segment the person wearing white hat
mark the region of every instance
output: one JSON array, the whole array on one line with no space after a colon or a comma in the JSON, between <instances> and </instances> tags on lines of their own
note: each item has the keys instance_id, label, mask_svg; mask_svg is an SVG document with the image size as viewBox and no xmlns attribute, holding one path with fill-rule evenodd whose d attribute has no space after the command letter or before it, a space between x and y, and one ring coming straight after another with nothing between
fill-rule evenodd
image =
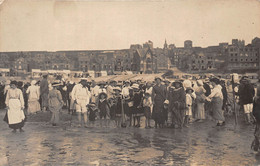
<instances>
[{"instance_id":1,"label":"person wearing white hat","mask_svg":"<svg viewBox=\"0 0 260 166\"><path fill-rule=\"evenodd\" d=\"M75 102L76 110L76 111L78 115L79 127L83 126L82 125L82 119L81 115L83 115L84 123L84 127L87 127L87 123L88 119L87 114L87 106L89 103L91 98L91 94L88 89L87 86L87 82L85 80L81 80L79 84L75 85L71 93L72 100Z\"/></svg>"},{"instance_id":2,"label":"person wearing white hat","mask_svg":"<svg viewBox=\"0 0 260 166\"><path fill-rule=\"evenodd\" d=\"M92 80L91 83L91 89L90 87L91 95L91 102L96 103L97 103L98 99L99 91L100 87L96 84L95 80Z\"/></svg>"},{"instance_id":3,"label":"person wearing white hat","mask_svg":"<svg viewBox=\"0 0 260 166\"><path fill-rule=\"evenodd\" d=\"M28 93L28 107L27 112L28 114L32 114L37 112L41 110L39 101L40 97L40 90L38 86L36 86L37 81L36 80L32 80L31 83L31 87L30 85L26 91L27 95Z\"/></svg>"},{"instance_id":4,"label":"person wearing white hat","mask_svg":"<svg viewBox=\"0 0 260 166\"><path fill-rule=\"evenodd\" d=\"M129 81L125 81L125 84L122 90L122 94L124 98L125 98L129 97L129 93L130 83Z\"/></svg>"}]
</instances>

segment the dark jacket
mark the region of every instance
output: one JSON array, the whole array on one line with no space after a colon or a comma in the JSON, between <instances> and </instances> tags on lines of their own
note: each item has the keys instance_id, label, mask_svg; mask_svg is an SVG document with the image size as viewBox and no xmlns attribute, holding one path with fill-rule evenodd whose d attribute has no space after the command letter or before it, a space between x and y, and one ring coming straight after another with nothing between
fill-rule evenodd
<instances>
[{"instance_id":1,"label":"dark jacket","mask_svg":"<svg viewBox=\"0 0 260 166\"><path fill-rule=\"evenodd\" d=\"M240 85L239 88L238 92L239 96L240 104L243 105L253 103L253 99L255 94L255 91L253 85L249 83L244 83Z\"/></svg>"},{"instance_id":2,"label":"dark jacket","mask_svg":"<svg viewBox=\"0 0 260 166\"><path fill-rule=\"evenodd\" d=\"M258 123L260 123L260 97L256 97L253 103L253 114Z\"/></svg>"}]
</instances>

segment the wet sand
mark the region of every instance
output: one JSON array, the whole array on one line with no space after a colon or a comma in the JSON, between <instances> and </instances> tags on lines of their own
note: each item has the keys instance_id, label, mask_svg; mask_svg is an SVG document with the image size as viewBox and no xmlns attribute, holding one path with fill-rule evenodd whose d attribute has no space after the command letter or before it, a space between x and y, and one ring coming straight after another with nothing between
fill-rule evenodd
<instances>
[{"instance_id":1,"label":"wet sand","mask_svg":"<svg viewBox=\"0 0 260 166\"><path fill-rule=\"evenodd\" d=\"M233 119L228 119L225 127L216 127L214 122L209 120L201 123L192 123L189 128L179 129L160 129L128 128L116 128L111 124L109 128L102 128L98 127L100 122L96 121L96 126L92 128L81 128L75 127L77 121L75 116L72 117L72 125L70 125L70 116L64 112L62 115L62 122L60 126L54 127L47 121L51 114L47 113L42 113L29 117L24 128L25 132L21 133L12 133L7 124L2 120L4 116L4 111L0 110L0 165L9 165L13 166L26 165L128 165L206 165L204 166L214 165L218 166L223 165L256 165L260 164L260 156L249 148L253 139L254 126L248 126L240 122L240 125L235 128Z\"/></svg>"}]
</instances>

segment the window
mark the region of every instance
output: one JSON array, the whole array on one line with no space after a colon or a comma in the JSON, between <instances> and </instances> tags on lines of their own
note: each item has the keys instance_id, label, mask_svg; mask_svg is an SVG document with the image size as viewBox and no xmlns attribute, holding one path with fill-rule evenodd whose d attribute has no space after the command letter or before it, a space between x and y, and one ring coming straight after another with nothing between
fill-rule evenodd
<instances>
[{"instance_id":1,"label":"window","mask_svg":"<svg viewBox=\"0 0 260 166\"><path fill-rule=\"evenodd\" d=\"M253 59L250 60L253 61Z\"/></svg>"},{"instance_id":2,"label":"window","mask_svg":"<svg viewBox=\"0 0 260 166\"><path fill-rule=\"evenodd\" d=\"M243 59L240 60L243 61Z\"/></svg>"},{"instance_id":3,"label":"window","mask_svg":"<svg viewBox=\"0 0 260 166\"><path fill-rule=\"evenodd\" d=\"M234 60L237 62L237 59Z\"/></svg>"},{"instance_id":4,"label":"window","mask_svg":"<svg viewBox=\"0 0 260 166\"><path fill-rule=\"evenodd\" d=\"M233 57L233 54L231 52L230 56Z\"/></svg>"},{"instance_id":5,"label":"window","mask_svg":"<svg viewBox=\"0 0 260 166\"><path fill-rule=\"evenodd\" d=\"M247 59L244 60L247 61Z\"/></svg>"},{"instance_id":6,"label":"window","mask_svg":"<svg viewBox=\"0 0 260 166\"><path fill-rule=\"evenodd\" d=\"M235 56L237 56L237 53L235 53Z\"/></svg>"}]
</instances>

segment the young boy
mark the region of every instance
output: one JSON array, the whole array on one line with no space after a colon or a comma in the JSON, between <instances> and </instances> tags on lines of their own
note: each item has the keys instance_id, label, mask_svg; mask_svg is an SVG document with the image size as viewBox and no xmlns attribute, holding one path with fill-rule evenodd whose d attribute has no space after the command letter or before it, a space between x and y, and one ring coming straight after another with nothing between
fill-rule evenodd
<instances>
[{"instance_id":1,"label":"young boy","mask_svg":"<svg viewBox=\"0 0 260 166\"><path fill-rule=\"evenodd\" d=\"M109 108L107 98L107 94L105 93L100 93L99 96L98 106L100 119L100 125L101 127L105 126L103 127L108 127L109 123L108 125L109 121L108 121L110 117L109 110Z\"/></svg>"},{"instance_id":2,"label":"young boy","mask_svg":"<svg viewBox=\"0 0 260 166\"><path fill-rule=\"evenodd\" d=\"M192 116L192 98L191 96L194 90L192 88L188 87L186 90L186 101L185 116L184 123L184 127L188 127L189 121L189 120Z\"/></svg>"}]
</instances>

